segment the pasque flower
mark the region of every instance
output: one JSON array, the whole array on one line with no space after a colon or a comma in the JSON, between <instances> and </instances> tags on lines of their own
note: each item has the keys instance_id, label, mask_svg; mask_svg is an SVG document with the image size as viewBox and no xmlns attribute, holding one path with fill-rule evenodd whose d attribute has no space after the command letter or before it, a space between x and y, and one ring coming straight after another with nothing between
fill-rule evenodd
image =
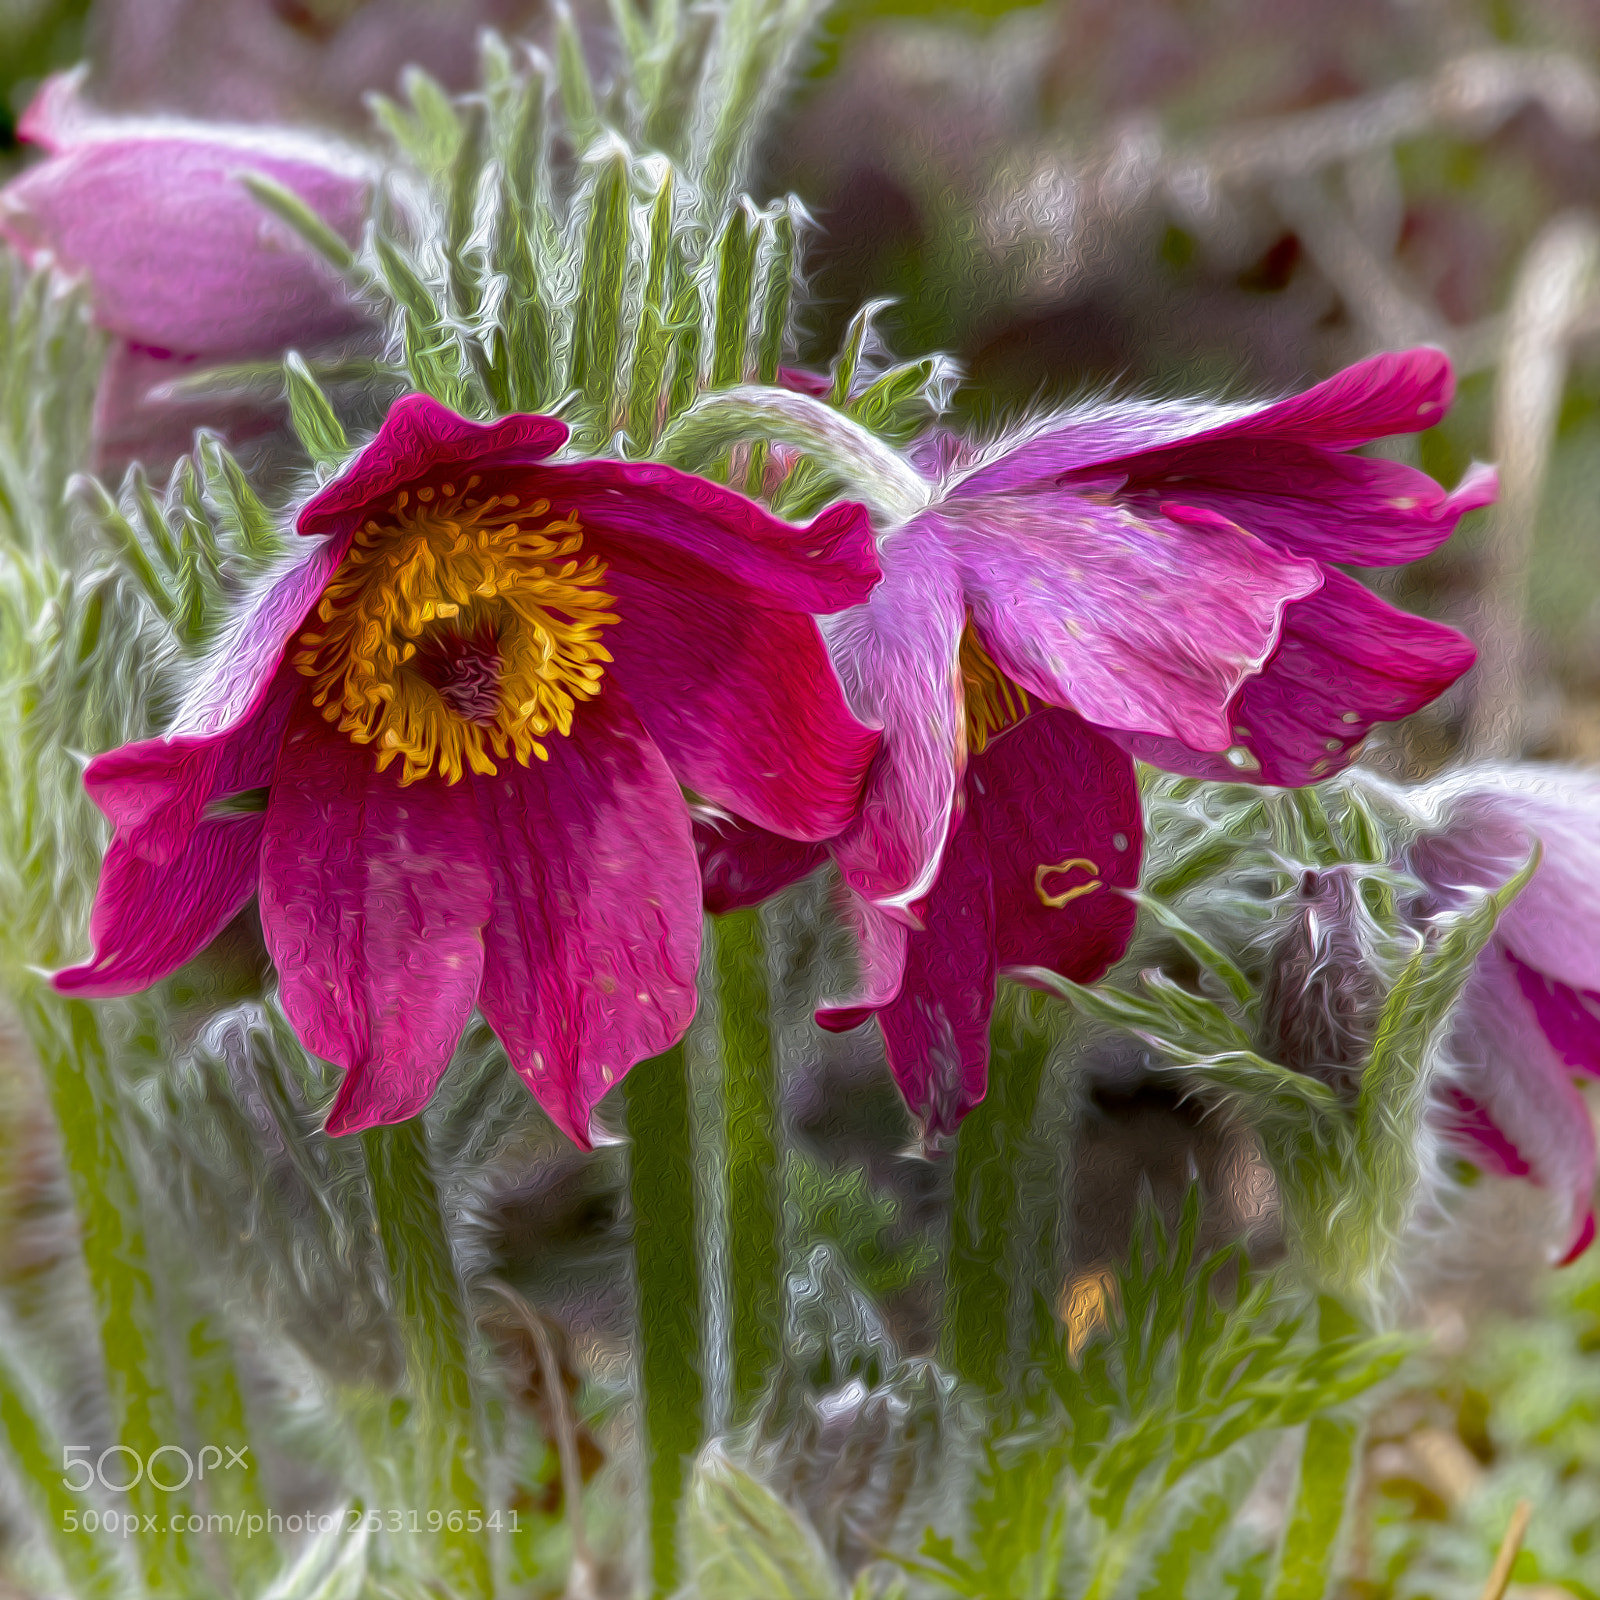
<instances>
[{"instance_id":1,"label":"pasque flower","mask_svg":"<svg viewBox=\"0 0 1600 1600\"><path fill-rule=\"evenodd\" d=\"M305 551L261 592L194 683L165 736L101 755L87 769L88 790L116 827L92 915L93 961L56 975L59 990L101 996L142 989L193 956L256 894L284 1008L306 1046L346 1070L327 1127L337 1133L410 1117L428 1101L475 1003L550 1116L578 1143L589 1139L590 1107L635 1062L680 1038L692 1013L702 913L688 811L678 783L782 836L816 841L851 817L877 737L851 716L812 616L862 601L879 574L865 512L838 504L797 530L730 490L660 465L548 460L567 438L562 422L532 415L476 425L420 394L395 403L377 437L298 514Z\"/></svg>"},{"instance_id":2,"label":"pasque flower","mask_svg":"<svg viewBox=\"0 0 1600 1600\"><path fill-rule=\"evenodd\" d=\"M1429 909L1450 909L1468 891L1496 887L1525 863L1536 844L1542 853L1534 875L1500 918L1462 996L1446 1049L1449 1064L1435 1118L1441 1134L1467 1159L1493 1173L1529 1178L1560 1196L1564 1214L1563 1261L1578 1256L1594 1238L1595 1139L1592 1118L1574 1079L1600 1077L1600 778L1592 773L1540 767L1477 768L1449 777L1411 797L1429 825L1407 852L1405 865L1428 886Z\"/></svg>"},{"instance_id":3,"label":"pasque flower","mask_svg":"<svg viewBox=\"0 0 1600 1600\"><path fill-rule=\"evenodd\" d=\"M106 115L83 102L76 73L49 79L19 123L19 135L49 154L0 191L0 236L32 262L50 258L65 272L86 276L97 321L115 337L102 380L95 428L101 460L169 456L188 448L189 417L148 404L149 392L198 364L272 356L292 345L305 349L346 338L371 324L335 273L260 205L240 179L259 171L294 192L348 242L359 237L377 164L341 141L278 127L204 123L173 118Z\"/></svg>"},{"instance_id":4,"label":"pasque flower","mask_svg":"<svg viewBox=\"0 0 1600 1600\"><path fill-rule=\"evenodd\" d=\"M1443 354L1426 349L1372 358L1292 399L1248 408L1185 403L1094 406L1068 412L967 462L954 448L928 505L881 541L884 581L866 604L824 625L854 709L884 730L858 818L827 846L839 866L864 953L861 991L820 1016L833 1025L881 1015L892 1067L928 1132L950 1129L983 1094L995 965L1092 978L1120 953L1133 923L1130 904L1114 890L1137 881L1139 836L1130 756L1199 776L1299 786L1337 771L1376 721L1406 716L1436 696L1472 664L1474 648L1456 631L1393 609L1332 564L1394 565L1426 555L1495 490L1492 472L1476 468L1452 494L1405 464L1353 455L1355 445L1439 422L1451 400L1452 374ZM713 907L755 899L819 859L743 827L702 830L701 848ZM988 876L996 887L992 912L979 912L946 875Z\"/></svg>"}]
</instances>

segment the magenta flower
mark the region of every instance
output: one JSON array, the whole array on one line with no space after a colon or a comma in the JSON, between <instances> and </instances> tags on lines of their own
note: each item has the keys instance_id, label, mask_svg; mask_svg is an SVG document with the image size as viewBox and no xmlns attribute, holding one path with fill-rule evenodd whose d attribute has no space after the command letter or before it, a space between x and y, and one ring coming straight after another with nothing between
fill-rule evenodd
<instances>
[{"instance_id":1,"label":"magenta flower","mask_svg":"<svg viewBox=\"0 0 1600 1600\"><path fill-rule=\"evenodd\" d=\"M1406 866L1428 885L1440 909L1449 909L1463 890L1496 887L1520 867L1537 841L1543 850L1534 876L1502 916L1467 985L1446 1049L1451 1064L1435 1119L1441 1133L1469 1161L1498 1175L1524 1177L1555 1192L1564 1204L1562 1262L1583 1253L1595 1236L1596 1145L1591 1114L1573 1079L1600 1077L1600 779L1591 773L1514 766L1470 771L1435 785L1418 797L1439 823L1408 851Z\"/></svg>"},{"instance_id":2,"label":"magenta flower","mask_svg":"<svg viewBox=\"0 0 1600 1600\"><path fill-rule=\"evenodd\" d=\"M78 73L49 79L19 123L19 135L50 154L0 191L0 236L32 263L51 258L63 271L87 277L96 318L115 338L102 383L96 428L102 458L176 454L189 447L182 417L150 411L149 391L202 363L246 360L338 341L371 326L369 318L335 275L285 225L268 215L240 181L242 173L261 172L293 191L350 243L358 239L377 166L358 151L336 141L283 129L103 115L82 103Z\"/></svg>"},{"instance_id":3,"label":"magenta flower","mask_svg":"<svg viewBox=\"0 0 1600 1600\"><path fill-rule=\"evenodd\" d=\"M882 542L884 580L867 604L824 625L855 711L884 730L858 818L827 846L840 868L864 950L862 991L819 1016L831 1026L881 1014L893 1070L930 1133L950 1129L983 1094L994 971L1039 965L1087 981L1119 955L1133 923L1131 906L1112 890L1137 881L1139 839L1130 754L1182 773L1299 786L1337 771L1376 721L1409 715L1470 667L1475 651L1455 630L1395 610L1329 563L1390 565L1427 555L1467 511L1493 499L1493 473L1476 468L1452 494L1413 468L1349 453L1359 443L1436 424L1450 403L1452 373L1442 353L1422 350L1373 358L1294 398L1254 408L1183 404L1092 407L1068 413L974 465L951 464L930 504ZM817 859L743 829L702 830L702 853L713 906L757 899ZM944 873L978 874L977 857L990 861L997 921L987 946L976 922L946 925L967 903ZM997 787L1043 774L1030 798ZM1062 886L1083 892L1059 905Z\"/></svg>"},{"instance_id":4,"label":"magenta flower","mask_svg":"<svg viewBox=\"0 0 1600 1600\"><path fill-rule=\"evenodd\" d=\"M798 531L732 491L663 466L600 460L550 464L568 431L558 420L528 415L475 425L420 394L396 402L377 437L299 513L305 552L265 588L193 685L167 735L101 755L87 769L88 790L116 827L91 917L94 960L56 975L62 992L106 996L144 988L192 957L256 894L284 1008L305 1045L347 1073L327 1122L335 1134L408 1118L426 1105L475 1003L550 1116L579 1144L588 1143L591 1107L636 1061L675 1042L693 1014L701 912L695 852L680 783L788 838L819 840L851 817L877 737L851 716L811 615L862 601L879 574L864 511L838 504Z\"/></svg>"}]
</instances>

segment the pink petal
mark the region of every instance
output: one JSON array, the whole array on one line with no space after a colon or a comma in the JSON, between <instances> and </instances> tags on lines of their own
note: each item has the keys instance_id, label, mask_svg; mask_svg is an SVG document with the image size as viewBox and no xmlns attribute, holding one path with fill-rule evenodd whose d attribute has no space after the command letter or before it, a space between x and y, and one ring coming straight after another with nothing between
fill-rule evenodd
<instances>
[{"instance_id":1,"label":"pink petal","mask_svg":"<svg viewBox=\"0 0 1600 1600\"><path fill-rule=\"evenodd\" d=\"M605 579L622 621L604 635L614 661L608 669L680 781L709 801L786 837L813 841L836 834L852 818L878 735L853 718L816 625L810 617L763 608L750 596L741 603L685 588L670 588L615 570Z\"/></svg>"},{"instance_id":2,"label":"pink petal","mask_svg":"<svg viewBox=\"0 0 1600 1600\"><path fill-rule=\"evenodd\" d=\"M857 957L856 980L849 994L825 999L814 1016L818 1025L832 1032L843 1032L858 1026L895 998L903 984L911 934L906 923L882 910L841 884L835 898L835 910L842 924L849 930Z\"/></svg>"},{"instance_id":3,"label":"pink petal","mask_svg":"<svg viewBox=\"0 0 1600 1600\"><path fill-rule=\"evenodd\" d=\"M243 605L223 637L216 642L184 696L165 738L176 741L209 739L244 723L259 711L278 673L286 648L316 604L348 548L348 535L302 547L290 563L265 583L252 600Z\"/></svg>"},{"instance_id":4,"label":"pink petal","mask_svg":"<svg viewBox=\"0 0 1600 1600\"><path fill-rule=\"evenodd\" d=\"M1387 566L1415 560L1431 553L1452 534L1462 514L1493 503L1498 485L1493 468L1473 466L1455 491L1447 492L1428 475L1398 462L1349 455L1296 442L1248 438L1175 450L1121 464L1129 475L1116 500L1147 511L1168 496L1215 511L1282 549L1328 561Z\"/></svg>"},{"instance_id":5,"label":"pink petal","mask_svg":"<svg viewBox=\"0 0 1600 1600\"><path fill-rule=\"evenodd\" d=\"M984 495L1051 486L1061 475L1090 467L1138 462L1137 472L1147 475L1165 464L1151 461L1156 451L1173 458L1203 459L1207 445L1243 439L1292 443L1342 451L1386 436L1430 428L1441 420L1453 399L1454 382L1448 358L1440 351L1423 348L1371 357L1300 394L1272 403L1240 406L1196 403L1118 403L1080 408L1050 422L1044 430L963 479L951 495Z\"/></svg>"},{"instance_id":6,"label":"pink petal","mask_svg":"<svg viewBox=\"0 0 1600 1600\"><path fill-rule=\"evenodd\" d=\"M1174 738L1195 749L1220 750L1235 742L1226 714L1229 701L1272 654L1286 606L1322 587L1320 566L1284 555L1215 514L1171 505L1150 519L1066 493L962 502L959 515L936 519L960 567L965 593L983 644L1003 671L1031 694L1107 728Z\"/></svg>"},{"instance_id":7,"label":"pink petal","mask_svg":"<svg viewBox=\"0 0 1600 1600\"><path fill-rule=\"evenodd\" d=\"M1349 577L1329 569L1323 590L1291 606L1285 614L1280 647L1261 673L1247 681L1230 711L1231 743L1248 754L1234 760L1175 741L1115 735L1134 756L1171 771L1206 778L1295 786L1313 783L1341 769L1375 723L1403 718L1432 701L1471 666L1476 653L1470 641L1450 627L1395 610Z\"/></svg>"},{"instance_id":8,"label":"pink petal","mask_svg":"<svg viewBox=\"0 0 1600 1600\"><path fill-rule=\"evenodd\" d=\"M1526 1176L1557 1194L1566 1204L1566 1224L1560 1255L1567 1256L1580 1245L1592 1212L1596 1167L1595 1137L1587 1105L1571 1081L1568 1069L1549 1044L1521 988L1514 965L1493 943L1470 978L1449 1043L1450 1054L1460 1065L1451 1085L1453 1108L1440 1113L1440 1131L1468 1158L1501 1173Z\"/></svg>"},{"instance_id":9,"label":"pink petal","mask_svg":"<svg viewBox=\"0 0 1600 1600\"><path fill-rule=\"evenodd\" d=\"M836 1033L853 1029L895 999L904 979L911 933L906 923L882 910L841 884L835 899L835 910L842 924L849 930L857 957L856 981L848 995L824 999L814 1017L819 1026Z\"/></svg>"},{"instance_id":10,"label":"pink petal","mask_svg":"<svg viewBox=\"0 0 1600 1600\"><path fill-rule=\"evenodd\" d=\"M402 396L392 404L377 435L303 507L296 521L297 532L308 536L351 533L370 516L386 511L388 498L403 486L446 475L463 485L471 474L524 469L544 461L568 439L567 426L555 418L517 413L486 424L464 418L428 395L413 393Z\"/></svg>"},{"instance_id":11,"label":"pink petal","mask_svg":"<svg viewBox=\"0 0 1600 1600\"><path fill-rule=\"evenodd\" d=\"M940 546L922 538L915 523L885 541L885 580L864 606L828 621L823 627L852 708L864 722L882 727L882 742L869 772L859 815L836 839L833 849L847 885L868 898L904 911L929 893L951 823L964 744L964 701L958 663L959 640L966 616L956 574Z\"/></svg>"},{"instance_id":12,"label":"pink petal","mask_svg":"<svg viewBox=\"0 0 1600 1600\"><path fill-rule=\"evenodd\" d=\"M286 737L267 814L261 861L261 914L267 945L279 974L281 1004L304 1045L347 1071L326 1128L335 1135L410 1118L429 1101L471 1012L484 963L483 926L492 911L490 878L472 788L426 779L402 788L397 764L379 774L372 752L334 731L302 700Z\"/></svg>"},{"instance_id":13,"label":"pink petal","mask_svg":"<svg viewBox=\"0 0 1600 1600\"><path fill-rule=\"evenodd\" d=\"M828 857L822 844L797 842L727 816L713 819L696 818L693 835L699 860L705 908L716 915L754 905L807 876Z\"/></svg>"},{"instance_id":14,"label":"pink petal","mask_svg":"<svg viewBox=\"0 0 1600 1600\"><path fill-rule=\"evenodd\" d=\"M621 570L676 587L694 588L742 603L753 593L769 608L821 615L863 602L880 576L870 521L864 507L848 502L834 503L802 527L786 523L755 502L719 484L657 464L596 460L554 467L538 489L559 509L576 513L597 550Z\"/></svg>"},{"instance_id":15,"label":"pink petal","mask_svg":"<svg viewBox=\"0 0 1600 1600\"><path fill-rule=\"evenodd\" d=\"M113 840L104 861L89 926L96 956L91 962L56 973L51 981L59 992L84 997L120 996L149 987L190 960L215 938L256 892L264 817L257 814L202 821L187 834L180 849L159 864L139 854L121 833Z\"/></svg>"},{"instance_id":16,"label":"pink petal","mask_svg":"<svg viewBox=\"0 0 1600 1600\"><path fill-rule=\"evenodd\" d=\"M117 829L117 842L134 854L156 866L168 863L184 848L211 802L271 783L283 735L302 679L282 673L251 716L216 735L142 740L95 757L85 771L85 785L90 797Z\"/></svg>"},{"instance_id":17,"label":"pink petal","mask_svg":"<svg viewBox=\"0 0 1600 1600\"><path fill-rule=\"evenodd\" d=\"M1142 810L1132 761L1114 744L1071 713L1048 710L1027 718L972 758L967 777L970 823L984 839L994 889L998 957L1002 968L1044 968L1081 983L1094 982L1124 953L1136 920L1135 904L1116 890L1137 887L1142 854Z\"/></svg>"},{"instance_id":18,"label":"pink petal","mask_svg":"<svg viewBox=\"0 0 1600 1600\"><path fill-rule=\"evenodd\" d=\"M926 931L911 936L899 993L877 1013L891 1070L926 1140L953 1133L969 1110L983 1099L986 1091L989 1054L989 1020L996 992L996 911L984 840L969 818L956 827L926 907Z\"/></svg>"},{"instance_id":19,"label":"pink petal","mask_svg":"<svg viewBox=\"0 0 1600 1600\"><path fill-rule=\"evenodd\" d=\"M1600 992L1575 989L1518 960L1510 950L1506 951L1525 999L1530 1006L1550 1046L1568 1070L1590 1077L1600 1077Z\"/></svg>"},{"instance_id":20,"label":"pink petal","mask_svg":"<svg viewBox=\"0 0 1600 1600\"><path fill-rule=\"evenodd\" d=\"M261 171L296 193L349 242L359 237L373 174L369 161L344 147L271 129L113 118L92 119L66 139L51 137L69 119L44 113L25 119L25 126L58 145L58 152L25 172L0 192L0 233L30 260L47 251L67 272L87 274L98 319L109 329L137 343L161 349L228 355L267 354L290 343L314 344L352 333L370 321L336 277L287 227L265 212L239 180L245 172Z\"/></svg>"},{"instance_id":21,"label":"pink petal","mask_svg":"<svg viewBox=\"0 0 1600 1600\"><path fill-rule=\"evenodd\" d=\"M486 935L480 1006L518 1071L550 1116L574 1142L588 1149L592 1107L637 1061L661 1052L681 1037L693 1016L701 926L698 875L687 810L670 773L619 689L608 684L597 699L578 708L570 737L549 739L549 760L526 768L503 762L498 776L472 778L488 843L495 908Z\"/></svg>"}]
</instances>

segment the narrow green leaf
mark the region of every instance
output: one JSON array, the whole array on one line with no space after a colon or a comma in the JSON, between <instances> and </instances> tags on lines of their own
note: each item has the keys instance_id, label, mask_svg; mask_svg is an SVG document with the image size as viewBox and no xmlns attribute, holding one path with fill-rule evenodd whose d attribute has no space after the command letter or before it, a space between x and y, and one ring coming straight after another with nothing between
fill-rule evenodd
<instances>
[{"instance_id":1,"label":"narrow green leaf","mask_svg":"<svg viewBox=\"0 0 1600 1600\"><path fill-rule=\"evenodd\" d=\"M409 66L401 73L401 88L410 104L407 110L381 94L368 98L377 120L386 128L398 147L431 182L445 178L454 162L461 137L461 124L446 90L420 67Z\"/></svg>"},{"instance_id":2,"label":"narrow green leaf","mask_svg":"<svg viewBox=\"0 0 1600 1600\"><path fill-rule=\"evenodd\" d=\"M648 451L655 442L663 400L662 390L671 348L670 309L667 303L671 284L681 275L682 263L674 233L675 191L673 168L663 165L660 185L650 207L648 228L649 242L644 289L631 365L627 414L629 436L640 453Z\"/></svg>"},{"instance_id":3,"label":"narrow green leaf","mask_svg":"<svg viewBox=\"0 0 1600 1600\"><path fill-rule=\"evenodd\" d=\"M116 549L125 567L159 616L177 631L181 624L181 602L167 578L157 569L143 538L97 478L86 476L77 481L78 490L89 510Z\"/></svg>"},{"instance_id":4,"label":"narrow green leaf","mask_svg":"<svg viewBox=\"0 0 1600 1600\"><path fill-rule=\"evenodd\" d=\"M128 1589L128 1574L110 1535L99 1531L101 1506L68 1488L62 1464L66 1458L58 1435L44 1418L32 1389L6 1348L0 1342L0 1437L15 1480L30 1501L38 1522L71 1587L71 1593L80 1600L118 1600ZM88 1532L84 1524L85 1512L94 1512L97 1532Z\"/></svg>"},{"instance_id":5,"label":"narrow green leaf","mask_svg":"<svg viewBox=\"0 0 1600 1600\"><path fill-rule=\"evenodd\" d=\"M1249 979L1226 955L1194 929L1166 904L1144 893L1134 891L1128 896L1146 913L1170 933L1194 960L1221 980L1240 1006L1247 1006L1254 997L1254 989Z\"/></svg>"},{"instance_id":6,"label":"narrow green leaf","mask_svg":"<svg viewBox=\"0 0 1600 1600\"><path fill-rule=\"evenodd\" d=\"M757 381L768 385L776 382L788 333L797 266L797 201L780 203L765 220L764 272L761 295L757 357Z\"/></svg>"},{"instance_id":7,"label":"narrow green leaf","mask_svg":"<svg viewBox=\"0 0 1600 1600\"><path fill-rule=\"evenodd\" d=\"M1340 1538L1359 1465L1361 1427L1353 1420L1320 1414L1307 1423L1295 1493L1275 1572L1268 1591L1269 1600L1324 1600L1332 1585Z\"/></svg>"},{"instance_id":8,"label":"narrow green leaf","mask_svg":"<svg viewBox=\"0 0 1600 1600\"><path fill-rule=\"evenodd\" d=\"M353 251L343 238L294 192L264 173L252 171L241 174L241 181L257 201L292 228L309 246L347 278L360 281L359 265Z\"/></svg>"},{"instance_id":9,"label":"narrow green leaf","mask_svg":"<svg viewBox=\"0 0 1600 1600\"><path fill-rule=\"evenodd\" d=\"M571 382L600 413L607 434L616 391L621 340L621 310L629 263L629 162L624 150L614 148L596 164L590 192L578 297L575 312Z\"/></svg>"},{"instance_id":10,"label":"narrow green leaf","mask_svg":"<svg viewBox=\"0 0 1600 1600\"><path fill-rule=\"evenodd\" d=\"M777 1067L770 1030L766 950L758 908L725 914L712 920L726 1138L728 1227L727 1253L732 1344L731 1405L735 1421L745 1416L775 1372L781 1344L782 1265L780 1256L779 1127Z\"/></svg>"},{"instance_id":11,"label":"narrow green leaf","mask_svg":"<svg viewBox=\"0 0 1600 1600\"><path fill-rule=\"evenodd\" d=\"M714 388L724 388L743 380L748 359L756 229L753 211L743 199L734 206L726 220L717 245L717 289L715 319L713 328L711 381Z\"/></svg>"},{"instance_id":12,"label":"narrow green leaf","mask_svg":"<svg viewBox=\"0 0 1600 1600\"><path fill-rule=\"evenodd\" d=\"M221 515L222 525L233 532L236 550L260 562L279 554L283 551L283 539L273 517L256 494L246 475L217 436L204 432L199 436L198 451L206 478L206 488Z\"/></svg>"},{"instance_id":13,"label":"narrow green leaf","mask_svg":"<svg viewBox=\"0 0 1600 1600\"><path fill-rule=\"evenodd\" d=\"M306 362L296 350L285 355L283 366L292 425L303 447L314 462L324 469L335 470L342 465L349 453L348 439L343 426Z\"/></svg>"},{"instance_id":14,"label":"narrow green leaf","mask_svg":"<svg viewBox=\"0 0 1600 1600\"><path fill-rule=\"evenodd\" d=\"M663 1600L675 1590L679 1579L677 1535L687 1460L699 1450L703 1435L703 1369L700 1280L694 1197L695 1185L688 1081L683 1043L633 1068L624 1081L631 1154L630 1189L637 1297L637 1365L648 1491L650 1594Z\"/></svg>"},{"instance_id":15,"label":"narrow green leaf","mask_svg":"<svg viewBox=\"0 0 1600 1600\"><path fill-rule=\"evenodd\" d=\"M583 53L582 44L569 9L563 0L558 0L553 8L555 16L557 76L565 119L575 153L582 157L600 133L600 122L594 88Z\"/></svg>"},{"instance_id":16,"label":"narrow green leaf","mask_svg":"<svg viewBox=\"0 0 1600 1600\"><path fill-rule=\"evenodd\" d=\"M848 326L844 342L831 367L832 385L827 399L830 406L843 407L850 398L862 357L875 320L892 302L884 298L865 303L853 316Z\"/></svg>"}]
</instances>

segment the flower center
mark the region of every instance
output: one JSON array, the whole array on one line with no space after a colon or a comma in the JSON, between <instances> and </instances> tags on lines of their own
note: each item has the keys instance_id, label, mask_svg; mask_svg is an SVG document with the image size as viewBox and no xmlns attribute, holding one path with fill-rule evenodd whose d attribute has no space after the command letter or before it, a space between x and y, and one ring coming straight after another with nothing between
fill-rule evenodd
<instances>
[{"instance_id":1,"label":"flower center","mask_svg":"<svg viewBox=\"0 0 1600 1600\"><path fill-rule=\"evenodd\" d=\"M1030 698L1024 690L1006 677L980 644L969 620L962 633L959 648L959 666L963 682L967 744L970 753L982 752L989 741L1025 718L1033 710Z\"/></svg>"},{"instance_id":2,"label":"flower center","mask_svg":"<svg viewBox=\"0 0 1600 1600\"><path fill-rule=\"evenodd\" d=\"M603 628L618 621L600 587L606 568L596 557L578 558L583 532L575 517L547 520L548 501L520 502L514 494L473 495L481 480L473 476L459 493L452 483L399 493L385 523L370 520L358 532L317 607L320 626L302 634L293 666L314 683L313 704L356 743L374 745L379 771L400 759L404 785L435 772L454 784L468 770L493 776L497 759L548 759L544 735L569 733L576 702L595 695L610 655L598 639Z\"/></svg>"}]
</instances>

